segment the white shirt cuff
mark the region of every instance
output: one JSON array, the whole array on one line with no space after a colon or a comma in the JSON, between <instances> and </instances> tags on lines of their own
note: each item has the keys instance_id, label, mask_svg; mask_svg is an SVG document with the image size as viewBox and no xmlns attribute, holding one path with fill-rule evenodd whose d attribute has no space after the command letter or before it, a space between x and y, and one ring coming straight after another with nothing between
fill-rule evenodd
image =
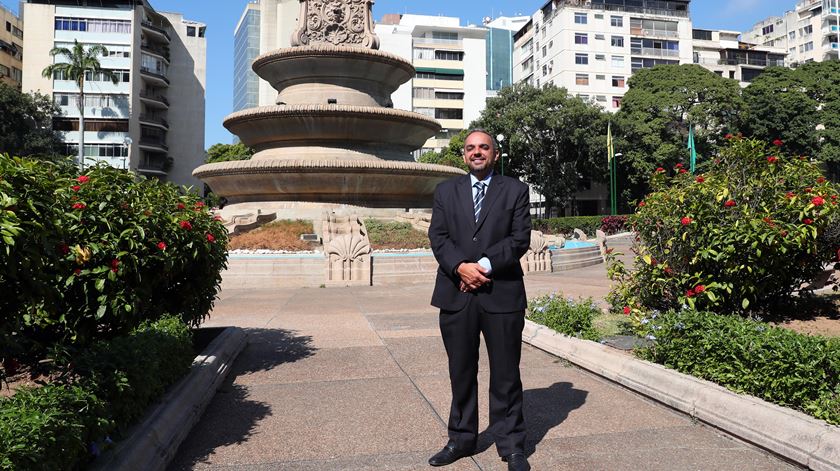
<instances>
[{"instance_id":1,"label":"white shirt cuff","mask_svg":"<svg viewBox=\"0 0 840 471\"><path fill-rule=\"evenodd\" d=\"M486 270L486 274L488 275L492 273L492 267L490 262L488 258L484 257L477 261L477 262L480 266Z\"/></svg>"}]
</instances>

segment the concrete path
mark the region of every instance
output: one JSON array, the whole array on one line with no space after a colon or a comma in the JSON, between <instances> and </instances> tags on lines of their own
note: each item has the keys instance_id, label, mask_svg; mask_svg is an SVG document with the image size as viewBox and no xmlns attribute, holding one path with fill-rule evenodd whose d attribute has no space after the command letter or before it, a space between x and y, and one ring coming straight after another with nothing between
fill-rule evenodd
<instances>
[{"instance_id":1,"label":"concrete path","mask_svg":"<svg viewBox=\"0 0 840 471\"><path fill-rule=\"evenodd\" d=\"M428 470L427 459L445 444L450 395L444 348L439 335L437 311L429 306L431 284L402 287L380 287L223 292L207 326L235 325L250 329L250 342L236 362L229 378L179 451L170 469L269 470ZM530 460L535 470L780 470L795 469L761 451L727 437L714 430L534 348L523 347L522 369ZM560 289L567 295L603 297L608 288L603 265L557 274L528 277L529 296ZM506 470L485 432L481 434L478 454L444 469ZM480 372L481 428L487 427L487 363L483 357Z\"/></svg>"}]
</instances>

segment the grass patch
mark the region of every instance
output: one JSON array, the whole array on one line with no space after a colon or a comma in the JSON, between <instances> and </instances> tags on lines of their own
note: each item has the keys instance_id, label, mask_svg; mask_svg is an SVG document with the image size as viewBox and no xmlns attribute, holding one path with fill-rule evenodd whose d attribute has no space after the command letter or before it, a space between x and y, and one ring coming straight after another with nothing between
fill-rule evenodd
<instances>
[{"instance_id":1,"label":"grass patch","mask_svg":"<svg viewBox=\"0 0 840 471\"><path fill-rule=\"evenodd\" d=\"M255 250L259 249L292 251L311 250L318 248L320 244L300 240L300 234L314 233L313 222L306 220L280 220L275 221L243 234L232 236L229 243L229 249L234 250L238 249Z\"/></svg>"},{"instance_id":2,"label":"grass patch","mask_svg":"<svg viewBox=\"0 0 840 471\"><path fill-rule=\"evenodd\" d=\"M371 243L373 249L384 250L429 248L430 246L428 235L424 232L413 228L410 223L400 222L385 221L374 219L367 219L365 222Z\"/></svg>"},{"instance_id":3,"label":"grass patch","mask_svg":"<svg viewBox=\"0 0 840 471\"><path fill-rule=\"evenodd\" d=\"M593 326L601 338L610 337L620 335L634 335L631 325L626 315L618 313L603 313L597 314L593 320Z\"/></svg>"}]
</instances>

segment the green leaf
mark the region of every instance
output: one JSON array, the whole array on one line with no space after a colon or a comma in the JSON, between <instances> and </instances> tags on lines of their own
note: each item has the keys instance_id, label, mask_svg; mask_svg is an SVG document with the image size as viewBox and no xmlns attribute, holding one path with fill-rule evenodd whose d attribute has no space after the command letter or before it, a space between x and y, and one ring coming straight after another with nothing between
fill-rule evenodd
<instances>
[{"instance_id":1,"label":"green leaf","mask_svg":"<svg viewBox=\"0 0 840 471\"><path fill-rule=\"evenodd\" d=\"M745 298L744 297L741 304L742 308L746 310L750 304L750 303L749 299Z\"/></svg>"}]
</instances>

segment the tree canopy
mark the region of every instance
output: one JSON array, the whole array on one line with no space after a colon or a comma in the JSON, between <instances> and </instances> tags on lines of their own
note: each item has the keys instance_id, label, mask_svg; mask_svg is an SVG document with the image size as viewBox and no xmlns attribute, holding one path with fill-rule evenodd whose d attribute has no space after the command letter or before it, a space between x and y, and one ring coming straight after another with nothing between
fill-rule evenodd
<instances>
[{"instance_id":1,"label":"tree canopy","mask_svg":"<svg viewBox=\"0 0 840 471\"><path fill-rule=\"evenodd\" d=\"M452 137L448 146L440 152L429 151L423 154L419 157L418 162L423 163L436 164L459 168L467 172L468 168L463 159L463 148L468 130L464 130Z\"/></svg>"},{"instance_id":2,"label":"tree canopy","mask_svg":"<svg viewBox=\"0 0 840 471\"><path fill-rule=\"evenodd\" d=\"M57 133L52 130L51 120L53 115L58 114L59 110L50 97L39 93L30 94L22 93L16 89L4 83L0 83L0 118L0 153L6 153L17 156L54 156L59 150L61 142Z\"/></svg>"},{"instance_id":3,"label":"tree canopy","mask_svg":"<svg viewBox=\"0 0 840 471\"><path fill-rule=\"evenodd\" d=\"M216 143L207 150L207 154L206 163L212 163L239 160L248 160L253 156L254 152L251 148L241 143L231 144Z\"/></svg>"}]
</instances>

